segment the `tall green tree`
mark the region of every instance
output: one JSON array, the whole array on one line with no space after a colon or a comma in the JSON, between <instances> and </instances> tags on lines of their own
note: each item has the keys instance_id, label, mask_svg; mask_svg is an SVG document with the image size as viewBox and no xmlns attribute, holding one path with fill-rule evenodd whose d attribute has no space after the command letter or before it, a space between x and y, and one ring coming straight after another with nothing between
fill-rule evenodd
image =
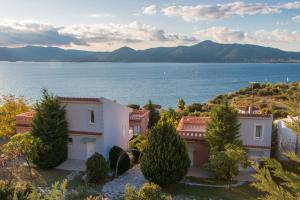
<instances>
[{"instance_id":1,"label":"tall green tree","mask_svg":"<svg viewBox=\"0 0 300 200\"><path fill-rule=\"evenodd\" d=\"M16 134L16 128L15 130L16 122L16 115L21 113L26 112L30 109L23 97L17 97L13 95L5 95L7 96L2 96L2 98L0 98L0 137L4 136L9 137L15 134Z\"/></svg>"},{"instance_id":2,"label":"tall green tree","mask_svg":"<svg viewBox=\"0 0 300 200\"><path fill-rule=\"evenodd\" d=\"M239 133L240 125L238 119L238 115L237 111L233 108L229 106L227 102L225 102L213 108L210 114L210 117L206 125L206 127L205 138L208 143L210 147L210 152L217 151L221 151L225 150L225 145L228 144L232 144L236 145L241 146L241 140L239 139L240 135Z\"/></svg>"},{"instance_id":3,"label":"tall green tree","mask_svg":"<svg viewBox=\"0 0 300 200\"><path fill-rule=\"evenodd\" d=\"M256 180L252 185L259 190L267 194L260 199L275 200L300 200L300 175L294 172L285 170L282 166L277 160L273 159L265 159L263 168L258 166L259 165L254 166L257 172L254 176ZM288 105L292 114L295 118L291 122L287 122L289 128L291 128L297 135L299 139L300 136L300 123L299 119L300 113L300 94L290 97ZM300 160L298 156L293 152L286 152L285 154L289 160L293 163L293 169L296 171L300 171Z\"/></svg>"},{"instance_id":4,"label":"tall green tree","mask_svg":"<svg viewBox=\"0 0 300 200\"><path fill-rule=\"evenodd\" d=\"M180 110L184 110L185 108L185 101L181 98L180 98L177 103L177 108Z\"/></svg>"},{"instance_id":5,"label":"tall green tree","mask_svg":"<svg viewBox=\"0 0 300 200\"><path fill-rule=\"evenodd\" d=\"M148 143L141 159L141 170L144 175L146 179L159 185L162 186L170 184L180 180L186 175L187 171L190 166L190 161L185 143L176 130L172 123L165 121L161 121L151 129L148 134Z\"/></svg>"},{"instance_id":6,"label":"tall green tree","mask_svg":"<svg viewBox=\"0 0 300 200\"><path fill-rule=\"evenodd\" d=\"M55 167L67 159L67 153L68 149L67 145L68 135L68 128L66 118L66 112L64 107L60 105L59 100L51 94L45 89L43 89L43 96L41 100L35 105L35 109L36 113L33 119L32 124L32 133L35 137L39 138L42 144L46 148L38 152L38 159L33 160L35 164L42 168L50 168Z\"/></svg>"},{"instance_id":7,"label":"tall green tree","mask_svg":"<svg viewBox=\"0 0 300 200\"><path fill-rule=\"evenodd\" d=\"M147 104L143 107L148 110L149 110L149 117L148 128L151 128L153 126L159 121L160 115L158 111L157 109L156 111L155 105L151 102L153 101L149 100L148 104Z\"/></svg>"}]
</instances>

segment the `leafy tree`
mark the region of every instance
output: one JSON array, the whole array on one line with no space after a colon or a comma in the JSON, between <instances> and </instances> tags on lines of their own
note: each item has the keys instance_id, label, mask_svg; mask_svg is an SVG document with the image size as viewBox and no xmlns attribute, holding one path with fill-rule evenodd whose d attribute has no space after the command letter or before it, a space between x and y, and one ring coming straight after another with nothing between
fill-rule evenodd
<instances>
[{"instance_id":1,"label":"leafy tree","mask_svg":"<svg viewBox=\"0 0 300 200\"><path fill-rule=\"evenodd\" d=\"M174 127L178 127L177 126L181 118L182 117L180 113L175 111L173 108L169 108L168 110L162 112L161 114L160 121L167 121L171 122L174 126Z\"/></svg>"},{"instance_id":2,"label":"leafy tree","mask_svg":"<svg viewBox=\"0 0 300 200\"><path fill-rule=\"evenodd\" d=\"M184 110L185 108L185 101L181 98L180 98L177 103L177 108L180 110Z\"/></svg>"},{"instance_id":3,"label":"leafy tree","mask_svg":"<svg viewBox=\"0 0 300 200\"><path fill-rule=\"evenodd\" d=\"M162 186L170 184L180 180L184 177L187 171L190 166L190 160L187 151L186 145L182 138L177 133L175 128L171 122L165 121L161 121L151 129L148 134L148 143L141 159L141 170L144 175L146 179L159 185Z\"/></svg>"},{"instance_id":4,"label":"leafy tree","mask_svg":"<svg viewBox=\"0 0 300 200\"><path fill-rule=\"evenodd\" d=\"M109 166L105 159L102 155L98 153L95 153L87 160L86 165L87 177L89 182L93 183L97 183L102 180L106 178L108 174L109 170Z\"/></svg>"},{"instance_id":5,"label":"leafy tree","mask_svg":"<svg viewBox=\"0 0 300 200\"><path fill-rule=\"evenodd\" d=\"M67 144L68 138L68 131L66 117L65 118L66 112L64 107L60 105L59 100L51 94L49 94L47 90L43 88L43 96L41 100L35 105L35 115L32 122L32 133L35 137L39 138L42 144L46 148L42 150L39 150L37 159L34 159L34 163L38 166L46 169L50 168L55 167L67 159L67 152L68 148Z\"/></svg>"},{"instance_id":6,"label":"leafy tree","mask_svg":"<svg viewBox=\"0 0 300 200\"><path fill-rule=\"evenodd\" d=\"M206 122L206 127L205 138L208 143L210 147L210 152L217 151L221 151L225 150L225 145L228 144L232 144L241 146L241 140L239 139L240 135L239 133L240 125L238 121L238 113L226 103L223 103L213 108L210 114L210 117L207 123Z\"/></svg>"},{"instance_id":7,"label":"leafy tree","mask_svg":"<svg viewBox=\"0 0 300 200\"><path fill-rule=\"evenodd\" d=\"M129 143L129 147L134 150L132 152L134 158L134 162L136 163L139 162L140 157L142 152L143 152L146 147L147 143L147 137L144 135L135 135L130 139Z\"/></svg>"},{"instance_id":8,"label":"leafy tree","mask_svg":"<svg viewBox=\"0 0 300 200\"><path fill-rule=\"evenodd\" d=\"M24 157L26 162L28 166L30 176L30 178L32 174L31 171L31 163L34 159L38 158L38 149L41 148L41 144L40 140L34 137L33 136L30 132L25 132L27 133L19 133L11 137L8 143L3 146L3 151L6 156L12 158L19 158Z\"/></svg>"},{"instance_id":9,"label":"leafy tree","mask_svg":"<svg viewBox=\"0 0 300 200\"><path fill-rule=\"evenodd\" d=\"M9 137L17 133L15 128L16 124L16 115L19 114L29 111L29 107L26 103L25 99L22 97L16 97L13 95L6 95L8 96L3 96L0 100L0 137L7 136Z\"/></svg>"},{"instance_id":10,"label":"leafy tree","mask_svg":"<svg viewBox=\"0 0 300 200\"><path fill-rule=\"evenodd\" d=\"M212 154L210 158L210 162L209 164L214 174L217 179L221 179L227 181L231 181L234 176L238 175L239 171L239 164L242 163L245 167L249 165L249 163L247 159L246 151L242 148L238 146L227 144L224 151L219 151Z\"/></svg>"},{"instance_id":11,"label":"leafy tree","mask_svg":"<svg viewBox=\"0 0 300 200\"><path fill-rule=\"evenodd\" d=\"M131 186L130 185L126 185L125 190L124 199L127 200L170 200L172 199L171 196L166 194L162 192L162 189L157 185L153 183L146 183L137 191Z\"/></svg>"},{"instance_id":12,"label":"leafy tree","mask_svg":"<svg viewBox=\"0 0 300 200\"><path fill-rule=\"evenodd\" d=\"M140 109L140 105L136 104L130 104L126 106L133 109Z\"/></svg>"},{"instance_id":13,"label":"leafy tree","mask_svg":"<svg viewBox=\"0 0 300 200\"><path fill-rule=\"evenodd\" d=\"M202 104L200 103L193 103L193 104L186 106L186 110L187 109L189 113L197 112L201 112L202 110Z\"/></svg>"},{"instance_id":14,"label":"leafy tree","mask_svg":"<svg viewBox=\"0 0 300 200\"><path fill-rule=\"evenodd\" d=\"M264 165L263 167L255 166L254 167L257 172L254 176L256 180L252 185L258 189L267 195L260 199L279 200L296 200L300 199L300 175L290 171L285 170L279 162L273 159L265 159L263 163ZM291 128L296 133L299 138L300 134L300 123L299 119L300 113L300 95L297 95L290 98L288 105L292 114L296 117L292 121L287 123L289 128ZM293 168L299 170L300 170L300 160L298 156L293 152L286 152L285 154L294 164Z\"/></svg>"},{"instance_id":15,"label":"leafy tree","mask_svg":"<svg viewBox=\"0 0 300 200\"><path fill-rule=\"evenodd\" d=\"M150 128L156 124L159 120L160 116L158 111L156 109L154 103L153 105L151 100L150 99L147 105L145 105L145 109L146 109L150 111L149 114L149 119L148 128Z\"/></svg>"}]
</instances>

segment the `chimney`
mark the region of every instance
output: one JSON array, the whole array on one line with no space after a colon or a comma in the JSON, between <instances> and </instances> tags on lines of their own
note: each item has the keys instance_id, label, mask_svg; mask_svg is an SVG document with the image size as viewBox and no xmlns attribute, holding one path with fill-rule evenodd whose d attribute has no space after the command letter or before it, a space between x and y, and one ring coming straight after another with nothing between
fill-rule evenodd
<instances>
[{"instance_id":1,"label":"chimney","mask_svg":"<svg viewBox=\"0 0 300 200\"><path fill-rule=\"evenodd\" d=\"M248 108L248 112L249 114L253 114L253 106L249 106Z\"/></svg>"}]
</instances>

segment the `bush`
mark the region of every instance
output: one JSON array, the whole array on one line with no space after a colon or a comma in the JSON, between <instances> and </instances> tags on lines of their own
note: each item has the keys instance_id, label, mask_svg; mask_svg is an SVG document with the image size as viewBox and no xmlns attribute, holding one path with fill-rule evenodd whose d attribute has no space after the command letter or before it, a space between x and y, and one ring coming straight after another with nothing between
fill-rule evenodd
<instances>
[{"instance_id":1,"label":"bush","mask_svg":"<svg viewBox=\"0 0 300 200\"><path fill-rule=\"evenodd\" d=\"M138 162L141 155L141 152L143 152L145 148L147 143L147 139L146 136L142 135L135 135L130 139L129 146L132 150L133 148L132 154L134 158L134 162L136 163Z\"/></svg>"},{"instance_id":2,"label":"bush","mask_svg":"<svg viewBox=\"0 0 300 200\"><path fill-rule=\"evenodd\" d=\"M136 110L140 109L140 105L136 104L130 104L126 106L133 109L138 109Z\"/></svg>"},{"instance_id":3,"label":"bush","mask_svg":"<svg viewBox=\"0 0 300 200\"><path fill-rule=\"evenodd\" d=\"M27 199L28 195L31 193L32 189L30 185L29 184L19 183L13 184L5 181L1 181L0 179L0 199L3 200L11 200L15 199L20 200Z\"/></svg>"},{"instance_id":4,"label":"bush","mask_svg":"<svg viewBox=\"0 0 300 200\"><path fill-rule=\"evenodd\" d=\"M87 177L89 182L93 183L97 183L101 180L105 179L107 176L109 171L109 167L107 162L104 157L100 154L99 153L95 153L87 160L86 165Z\"/></svg>"},{"instance_id":5,"label":"bush","mask_svg":"<svg viewBox=\"0 0 300 200\"><path fill-rule=\"evenodd\" d=\"M159 185L162 186L173 183L182 179L186 175L187 171L190 166L190 160L187 151L186 145L182 138L177 133L175 128L171 122L165 121L161 121L156 125L149 131L148 138L148 143L141 159L141 170L144 175L146 179Z\"/></svg>"},{"instance_id":6,"label":"bush","mask_svg":"<svg viewBox=\"0 0 300 200\"><path fill-rule=\"evenodd\" d=\"M112 147L109 153L109 157L110 165L111 170L115 171L116 170L117 162L119 158L120 155L121 157L118 166L118 173L117 175L123 174L125 172L130 168L130 159L127 153L121 148L117 146L113 146L115 147Z\"/></svg>"},{"instance_id":7,"label":"bush","mask_svg":"<svg viewBox=\"0 0 300 200\"><path fill-rule=\"evenodd\" d=\"M153 183L146 183L139 189L141 190L137 191L132 187L128 185L126 185L124 197L125 200L169 200L173 199L168 195L162 192L162 189L157 185Z\"/></svg>"}]
</instances>

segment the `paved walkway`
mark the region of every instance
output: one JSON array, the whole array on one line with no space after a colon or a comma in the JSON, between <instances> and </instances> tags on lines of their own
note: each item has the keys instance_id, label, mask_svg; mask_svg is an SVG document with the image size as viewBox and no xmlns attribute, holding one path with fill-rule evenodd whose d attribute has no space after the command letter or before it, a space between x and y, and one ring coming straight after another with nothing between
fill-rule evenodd
<instances>
[{"instance_id":1,"label":"paved walkway","mask_svg":"<svg viewBox=\"0 0 300 200\"><path fill-rule=\"evenodd\" d=\"M73 171L85 171L86 167L85 165L85 161L81 160L71 159L69 159L67 160L55 168L57 168L57 169Z\"/></svg>"},{"instance_id":2,"label":"paved walkway","mask_svg":"<svg viewBox=\"0 0 300 200\"><path fill-rule=\"evenodd\" d=\"M102 192L104 196L110 199L115 199L124 195L124 190L126 185L128 184L136 188L136 189L140 188L143 184L147 182L147 181L144 177L139 167L139 165L135 165L134 167L126 172L122 175L105 184L102 189Z\"/></svg>"}]
</instances>

